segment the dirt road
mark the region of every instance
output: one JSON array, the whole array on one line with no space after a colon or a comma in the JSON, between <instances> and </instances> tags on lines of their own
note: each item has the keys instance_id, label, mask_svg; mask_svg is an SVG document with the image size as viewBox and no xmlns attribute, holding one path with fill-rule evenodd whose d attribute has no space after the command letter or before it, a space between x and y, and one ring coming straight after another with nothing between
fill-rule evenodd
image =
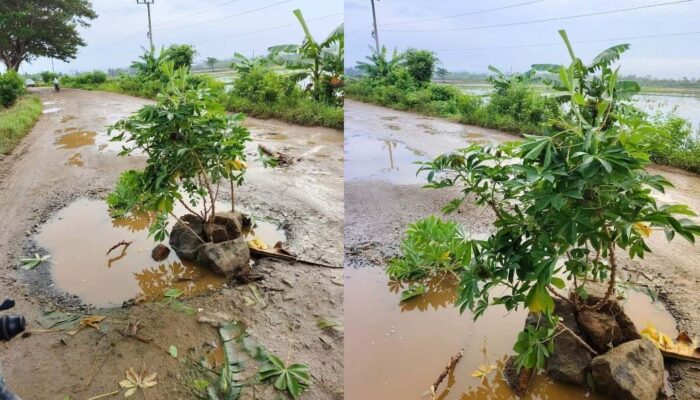
<instances>
[{"instance_id":1,"label":"dirt road","mask_svg":"<svg viewBox=\"0 0 700 400\"><path fill-rule=\"evenodd\" d=\"M26 315L31 336L0 344L0 359L7 384L24 399L82 399L117 390L127 368L144 366L158 374L158 386L148 390L148 399L192 399L191 383L194 378L184 355L200 356L203 348L217 348L218 334L213 327L197 322L197 317L151 303L129 307L94 310L75 296L60 292L52 283L51 264L43 264L30 272L20 269L18 260L32 251L44 252L35 239L43 224L60 210L80 199L103 199L113 186L120 172L144 164L141 157L118 157L106 140L105 126L140 108L146 100L115 94L64 89L59 93L39 89L46 113L12 154L0 160L0 276L0 295L15 298L18 306L12 312ZM292 166L271 170L265 169L251 157L246 183L236 194L241 207L282 223L290 250L307 258L340 266L342 262L343 190L342 133L331 129L300 127L278 122L249 119L244 123L250 128L254 141L248 151L253 156L256 142L262 142L297 159ZM272 352L310 365L314 382L304 398L313 399L342 398L343 338L331 337L317 327L318 317L343 318L342 271L263 259L254 267L266 277L258 285L261 298L251 304L251 287L226 284L214 291L186 299L186 305L200 312L224 312L245 323L252 334ZM46 309L88 312L106 315L103 331L85 329L71 337L55 332L41 332L35 319ZM153 340L147 343L123 337L115 330L138 319L142 326L141 335ZM171 344L181 349L179 359L173 358L166 352ZM85 283L109 286L111 281Z\"/></svg>"},{"instance_id":2,"label":"dirt road","mask_svg":"<svg viewBox=\"0 0 700 400\"><path fill-rule=\"evenodd\" d=\"M346 221L345 232L346 267L381 266L386 259L397 255L399 243L407 224L430 215L439 214L442 206L457 195L455 191L422 189L423 180L414 177L416 168L411 162L429 158L465 145L469 142L492 143L518 139L497 131L470 126L347 100L345 106L346 169L345 200ZM627 266L644 271L652 280L651 285L658 285L661 299L673 316L678 329L700 334L700 295L697 289L700 279L700 245L694 246L679 238L668 244L662 232L655 232L648 242L653 251L644 260L626 261ZM440 319L433 315L418 319L402 333L398 327L408 319L402 309L397 317L397 327L386 326L387 336L402 335L401 357L408 351L418 356L421 369L430 364L436 375L449 357L457 351L461 340L453 340L447 330L461 329L456 334L462 336L471 335L467 322L453 322L458 314ZM376 285L382 278L372 273L364 275L353 269L346 273L346 314L347 330L346 383L358 376L353 358L354 348L368 343L352 343L354 324L367 318L354 316L347 295ZM700 176L669 168L653 167L649 171L663 175L676 186L658 198L663 202L683 202L700 213ZM670 379L676 399L700 399L700 371L689 363L669 362ZM462 206L456 218L473 232L488 232L493 218L489 211L469 204ZM393 368L415 371L416 367L403 358L403 365L396 365L400 353L384 353L376 357L379 362L394 361ZM500 398L489 388L481 388L473 393L464 393L462 399L480 399L478 391L486 398ZM382 390L391 383L389 377L383 375L370 390ZM413 343L408 343L407 332L419 330L422 336ZM414 383L416 375L395 386L401 389ZM435 376L423 374L424 385L426 389ZM426 300L429 308L437 309L446 306ZM362 398L359 390L346 397L351 400ZM396 290L390 284L380 283L385 292ZM455 345L446 351L440 347L446 341ZM380 294L379 300L396 302L396 294L389 300ZM385 303L374 305L384 311L389 306ZM440 352L437 363L433 361L435 351ZM352 281L369 279L369 284ZM459 377L472 371L464 370Z\"/></svg>"}]
</instances>

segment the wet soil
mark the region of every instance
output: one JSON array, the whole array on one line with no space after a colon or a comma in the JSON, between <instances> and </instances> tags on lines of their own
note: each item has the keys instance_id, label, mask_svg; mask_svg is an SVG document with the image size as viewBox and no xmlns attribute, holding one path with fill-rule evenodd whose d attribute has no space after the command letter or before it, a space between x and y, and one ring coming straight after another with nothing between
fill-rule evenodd
<instances>
[{"instance_id":1,"label":"wet soil","mask_svg":"<svg viewBox=\"0 0 700 400\"><path fill-rule=\"evenodd\" d=\"M420 184L400 183L363 173L364 178L345 182L346 321L348 336L345 375L348 400L371 398L371 393L383 393L385 398L419 398L432 383L452 355L466 346L465 356L449 381L450 389L441 399L476 399L513 397L495 372L483 383L469 376L484 360L483 347L490 363L499 365L512 346L515 335L522 325L524 319L515 313L505 316L498 310L483 321L472 322L469 315L460 315L445 295L433 295L410 306L398 306L399 292L395 283L388 282L380 268L388 258L398 255L398 246L407 224L424 217L440 213L440 207L460 193L453 189L434 190L422 189ZM645 294L631 291L626 308L640 329L649 321L673 334L678 330L700 333L700 310L697 306L700 295L696 289L700 276L697 264L700 248L679 239L668 244L662 234L655 233L648 241L654 253L648 254L644 260L624 261L625 268L642 270L652 281L636 273L632 278L648 285L661 299L662 303L651 303ZM470 140L494 142L517 140L517 137L486 129L468 126L352 101L345 101L345 138L359 137L363 140L390 141L422 152L427 158L467 145ZM676 187L659 197L661 202L681 200L700 212L700 177L674 169L654 167L650 171L666 176ZM692 399L700 397L700 371L689 363L668 361L667 368L674 399ZM489 210L465 203L454 218L477 234L490 232L493 216ZM535 399L588 398L583 390L550 384L544 376L538 378L530 396ZM346 171L350 171L353 157L346 149ZM385 164L377 163L374 169L378 175ZM402 128L398 131L387 126L387 121ZM362 171L372 171L368 165L361 165Z\"/></svg>"},{"instance_id":2,"label":"wet soil","mask_svg":"<svg viewBox=\"0 0 700 400\"><path fill-rule=\"evenodd\" d=\"M0 294L17 299L17 307L11 312L25 314L31 335L0 344L0 359L8 386L25 399L87 398L116 390L128 367L158 372L158 385L148 391L148 399L193 399L188 361L171 357L166 350L176 344L181 354L200 353L218 343L217 331L194 316L151 302L124 308L94 308L77 296L78 290L91 290L98 295L135 281L127 272L89 278L90 269L105 270L104 253L117 240L136 240L123 259L113 262L113 266L144 264L153 246L136 245L144 231L131 230L127 224L100 230L107 218L93 202L105 198L122 170L142 167L143 157L119 157L101 142L106 126L126 116L149 101L116 94L65 89L60 92L37 90L48 108L59 108L45 114L13 153L0 160L0 220L4 222L0 234ZM251 288L224 282L199 293L191 293L182 301L197 313L224 312L248 325L250 332L272 352L310 365L313 383L304 398L313 399L342 398L343 337L329 336L317 327L318 317L331 317L343 322L342 271L265 259L254 267L265 279L257 284L262 301L250 302ZM275 121L245 120L255 140L297 159L293 166L270 170L255 162L255 142L249 146L250 168L245 185L237 192L238 206L259 217L279 221L285 230L287 247L304 258L341 266L342 262L343 191L342 134L337 130L299 127ZM76 284L73 293L64 292L51 275L55 264L45 263L28 272L19 268L19 258L35 253L48 254L51 245L40 240L65 217L65 222L77 222L55 230L54 238L64 232L63 245L75 250L74 256L89 257L93 246L99 246L100 264L95 265L73 258L68 276L76 275L89 280L81 286ZM71 338L59 332L40 332L36 319L46 308L106 315L102 331L84 329ZM63 148L58 142L63 135L80 131L96 132L95 141L76 148ZM125 337L116 331L138 319L143 327L139 334L152 340L149 344ZM186 272L167 269L177 260L173 259L161 264L166 270L153 273L170 282ZM266 136L273 131L287 136L271 144ZM73 230L91 231L96 237L79 236ZM222 186L222 200L228 200L228 194ZM64 263L56 250L55 263Z\"/></svg>"}]
</instances>

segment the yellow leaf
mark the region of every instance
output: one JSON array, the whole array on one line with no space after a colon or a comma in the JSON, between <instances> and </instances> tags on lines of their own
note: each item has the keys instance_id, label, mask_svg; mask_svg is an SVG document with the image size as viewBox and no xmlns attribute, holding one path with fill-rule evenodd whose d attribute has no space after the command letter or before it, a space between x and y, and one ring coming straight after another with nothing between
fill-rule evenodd
<instances>
[{"instance_id":1,"label":"yellow leaf","mask_svg":"<svg viewBox=\"0 0 700 400\"><path fill-rule=\"evenodd\" d=\"M440 259L441 261L445 261L449 259L450 255L450 252L448 251L446 251L440 255Z\"/></svg>"},{"instance_id":2,"label":"yellow leaf","mask_svg":"<svg viewBox=\"0 0 700 400\"><path fill-rule=\"evenodd\" d=\"M132 388L137 386L132 382L126 379L121 381L120 380L119 385L123 388Z\"/></svg>"},{"instance_id":3,"label":"yellow leaf","mask_svg":"<svg viewBox=\"0 0 700 400\"><path fill-rule=\"evenodd\" d=\"M242 171L247 169L247 163L238 159L229 162L228 165L230 169L235 170Z\"/></svg>"},{"instance_id":4,"label":"yellow leaf","mask_svg":"<svg viewBox=\"0 0 700 400\"><path fill-rule=\"evenodd\" d=\"M265 250L269 248L269 247L266 243L256 236L254 239L247 241L247 245L252 248L259 250Z\"/></svg>"},{"instance_id":5,"label":"yellow leaf","mask_svg":"<svg viewBox=\"0 0 700 400\"><path fill-rule=\"evenodd\" d=\"M471 375L472 377L479 378L483 379L494 370L498 367L495 365L479 365L479 366Z\"/></svg>"},{"instance_id":6,"label":"yellow leaf","mask_svg":"<svg viewBox=\"0 0 700 400\"><path fill-rule=\"evenodd\" d=\"M101 315L93 315L85 317L80 321L81 325L86 326L92 327L99 330L99 325L98 327L99 322L103 321L106 317Z\"/></svg>"},{"instance_id":7,"label":"yellow leaf","mask_svg":"<svg viewBox=\"0 0 700 400\"><path fill-rule=\"evenodd\" d=\"M137 389L138 388L135 387L131 388L125 392L124 397L129 397L135 393Z\"/></svg>"},{"instance_id":8,"label":"yellow leaf","mask_svg":"<svg viewBox=\"0 0 700 400\"><path fill-rule=\"evenodd\" d=\"M651 227L644 223L638 222L633 224L633 228L640 234L645 237L649 237L651 235L652 231Z\"/></svg>"}]
</instances>

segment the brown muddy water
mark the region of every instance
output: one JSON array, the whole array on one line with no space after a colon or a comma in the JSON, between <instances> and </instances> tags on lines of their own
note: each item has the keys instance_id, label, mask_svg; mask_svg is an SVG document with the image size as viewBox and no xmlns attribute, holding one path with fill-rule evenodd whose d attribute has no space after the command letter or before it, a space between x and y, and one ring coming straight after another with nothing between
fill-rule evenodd
<instances>
[{"instance_id":1,"label":"brown muddy water","mask_svg":"<svg viewBox=\"0 0 700 400\"><path fill-rule=\"evenodd\" d=\"M465 354L454 371L440 386L437 399L513 399L514 395L502 377L501 370L524 323L526 313L522 310L508 313L504 308L492 307L476 323L468 313L461 315L453 304L456 298L454 281L447 279L433 281L424 295L399 305L400 294L405 288L405 284L389 280L381 268L346 268L345 273L345 400L375 399L430 399L426 392L452 356L464 348ZM675 321L660 303L654 303L647 295L628 289L624 306L640 330L649 323L672 336L676 335ZM552 382L545 374L534 377L526 399L540 400L551 399L583 400L601 398L581 388ZM496 369L483 380L470 376L481 365L497 365Z\"/></svg>"},{"instance_id":2,"label":"brown muddy water","mask_svg":"<svg viewBox=\"0 0 700 400\"><path fill-rule=\"evenodd\" d=\"M120 306L124 301L134 298L153 300L159 299L167 288L178 288L188 296L202 293L222 287L226 281L207 270L189 262L184 262L172 251L167 259L157 263L151 257L151 251L156 244L148 235L149 216L145 215L137 218L111 220L105 201L99 200L79 199L58 212L41 228L36 238L37 243L51 254L49 266L54 285L58 290L79 296L83 302L99 307ZM256 218L256 227L245 235L247 240L258 238L271 247L278 241L286 241L285 231L272 222ZM107 256L106 251L121 240L134 242L124 250L122 246L114 250ZM180 210L176 210L176 215L185 214ZM227 209L226 205L220 204L221 209Z\"/></svg>"},{"instance_id":3,"label":"brown muddy water","mask_svg":"<svg viewBox=\"0 0 700 400\"><path fill-rule=\"evenodd\" d=\"M56 143L60 149L74 149L95 144L95 140L96 132L92 131L88 131L79 129L75 129L67 128L64 134L57 138Z\"/></svg>"}]
</instances>

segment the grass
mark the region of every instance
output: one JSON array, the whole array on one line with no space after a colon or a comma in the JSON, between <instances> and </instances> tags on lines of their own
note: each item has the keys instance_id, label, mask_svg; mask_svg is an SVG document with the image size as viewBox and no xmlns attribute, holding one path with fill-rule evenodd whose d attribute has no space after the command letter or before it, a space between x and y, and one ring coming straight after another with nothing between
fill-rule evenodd
<instances>
[{"instance_id":1,"label":"grass","mask_svg":"<svg viewBox=\"0 0 700 400\"><path fill-rule=\"evenodd\" d=\"M225 94L224 104L227 110L235 112L240 112L253 117L276 119L295 124L307 126L322 126L337 129L343 129L344 116L342 107L336 107L304 98L294 100L289 102L281 101L274 103L261 103L253 102L245 98L229 94Z\"/></svg>"},{"instance_id":2,"label":"grass","mask_svg":"<svg viewBox=\"0 0 700 400\"><path fill-rule=\"evenodd\" d=\"M307 98L295 99L291 101L279 101L274 103L254 102L246 98L227 93L221 93L221 102L230 112L240 112L253 117L277 119L286 122L306 126L320 126L338 129L343 129L343 108L320 103ZM109 80L100 84L70 84L65 86L79 89L111 92L140 97L153 98L146 95L140 86L124 87L116 80Z\"/></svg>"},{"instance_id":3,"label":"grass","mask_svg":"<svg viewBox=\"0 0 700 400\"><path fill-rule=\"evenodd\" d=\"M13 106L8 109L0 111L0 154L9 154L34 125L42 113L42 103L38 96L28 96L20 99Z\"/></svg>"}]
</instances>

